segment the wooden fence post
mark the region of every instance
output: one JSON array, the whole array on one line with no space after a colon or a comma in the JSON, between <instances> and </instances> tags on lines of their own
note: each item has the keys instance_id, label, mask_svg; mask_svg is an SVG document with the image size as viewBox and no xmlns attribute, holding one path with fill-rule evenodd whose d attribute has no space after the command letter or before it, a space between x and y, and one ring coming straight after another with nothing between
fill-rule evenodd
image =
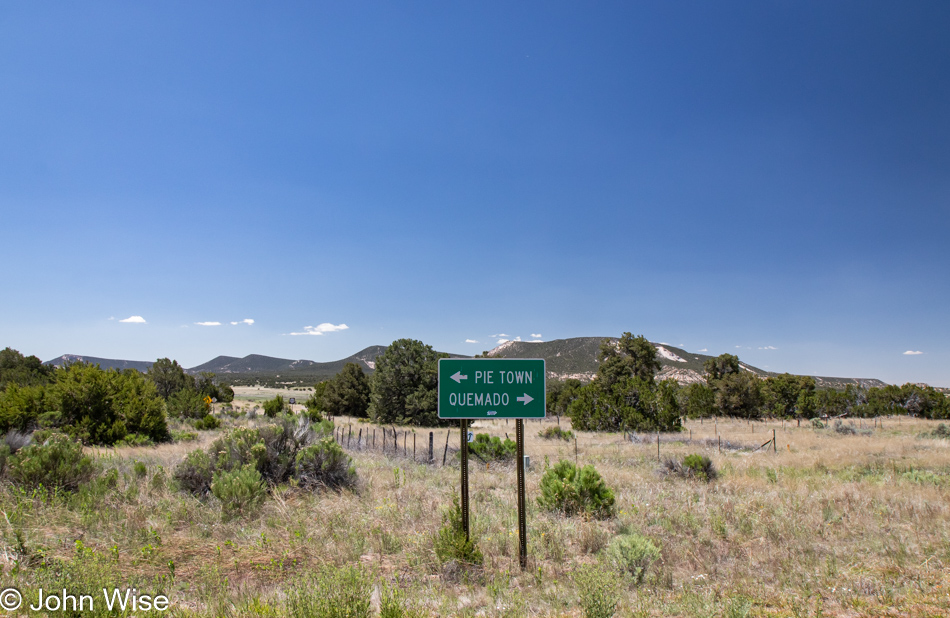
<instances>
[{"instance_id":1,"label":"wooden fence post","mask_svg":"<svg viewBox=\"0 0 950 618\"><path fill-rule=\"evenodd\" d=\"M447 452L449 440L450 430L447 430L446 440L444 449L442 466L444 467L446 463Z\"/></svg>"},{"instance_id":2,"label":"wooden fence post","mask_svg":"<svg viewBox=\"0 0 950 618\"><path fill-rule=\"evenodd\" d=\"M428 458L427 462L431 464L433 461L433 456L434 436L434 432L430 431L429 434L429 439Z\"/></svg>"}]
</instances>

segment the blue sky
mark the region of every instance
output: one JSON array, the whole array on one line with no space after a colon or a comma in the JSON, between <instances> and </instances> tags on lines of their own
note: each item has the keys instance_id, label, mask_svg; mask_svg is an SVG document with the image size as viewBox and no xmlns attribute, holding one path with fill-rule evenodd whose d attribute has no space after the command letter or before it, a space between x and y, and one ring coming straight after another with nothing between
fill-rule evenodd
<instances>
[{"instance_id":1,"label":"blue sky","mask_svg":"<svg viewBox=\"0 0 950 618\"><path fill-rule=\"evenodd\" d=\"M260 354L327 361L405 336L420 339L442 351L476 354L504 339L618 335L625 330L695 351L736 353L748 363L778 371L950 384L948 316L950 252L950 5L943 2L739 3L282 3L5 3L0 9L0 257L6 265L0 314L0 344L48 359L64 353L141 360L169 356L190 367L220 355Z\"/></svg>"}]
</instances>

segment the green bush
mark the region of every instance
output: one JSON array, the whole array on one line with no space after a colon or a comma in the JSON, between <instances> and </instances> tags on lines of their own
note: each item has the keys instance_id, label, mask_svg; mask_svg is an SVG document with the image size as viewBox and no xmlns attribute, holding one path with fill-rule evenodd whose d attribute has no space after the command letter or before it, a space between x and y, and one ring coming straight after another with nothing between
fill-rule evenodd
<instances>
[{"instance_id":1,"label":"green bush","mask_svg":"<svg viewBox=\"0 0 950 618\"><path fill-rule=\"evenodd\" d=\"M201 419L210 413L210 407L203 395L193 388L184 388L170 395L166 403L168 415L173 418L196 419Z\"/></svg>"},{"instance_id":2,"label":"green bush","mask_svg":"<svg viewBox=\"0 0 950 618\"><path fill-rule=\"evenodd\" d=\"M453 506L443 513L443 524L436 536L434 543L434 549L437 557L442 564L453 560L470 565L481 565L484 557L471 538L466 540L459 497L456 493L453 497Z\"/></svg>"},{"instance_id":3,"label":"green bush","mask_svg":"<svg viewBox=\"0 0 950 618\"><path fill-rule=\"evenodd\" d=\"M564 430L559 426L550 426L537 434L543 439L558 439L568 441L575 439L572 431L568 430Z\"/></svg>"},{"instance_id":4,"label":"green bush","mask_svg":"<svg viewBox=\"0 0 950 618\"><path fill-rule=\"evenodd\" d=\"M574 577L579 595L580 604L586 618L610 618L616 613L620 592L620 583L615 573L599 565L586 565L579 568L575 573Z\"/></svg>"},{"instance_id":5,"label":"green bush","mask_svg":"<svg viewBox=\"0 0 950 618\"><path fill-rule=\"evenodd\" d=\"M332 489L339 489L356 485L357 475L351 459L331 437L325 437L315 444L306 447L299 451L296 457L296 466L295 475L302 487L326 487Z\"/></svg>"},{"instance_id":6,"label":"green bush","mask_svg":"<svg viewBox=\"0 0 950 618\"><path fill-rule=\"evenodd\" d=\"M618 571L630 574L637 584L641 583L648 568L659 556L659 549L648 539L638 534L633 533L620 535L616 537L610 542L605 551L605 559Z\"/></svg>"},{"instance_id":7,"label":"green bush","mask_svg":"<svg viewBox=\"0 0 950 618\"><path fill-rule=\"evenodd\" d=\"M288 593L288 603L289 613L296 618L368 618L373 615L371 604L372 584L363 570L354 566L336 567L327 565L317 572L301 578Z\"/></svg>"},{"instance_id":8,"label":"green bush","mask_svg":"<svg viewBox=\"0 0 950 618\"><path fill-rule=\"evenodd\" d=\"M264 467L268 453L267 446L262 438L260 429L254 429L246 427L238 427L215 440L207 451L212 456L215 470L230 470L237 469L249 464L261 471Z\"/></svg>"},{"instance_id":9,"label":"green bush","mask_svg":"<svg viewBox=\"0 0 950 618\"><path fill-rule=\"evenodd\" d=\"M517 452L517 448L516 443L507 438L503 441L498 437L489 436L489 434L479 433L468 446L470 451L485 461L510 461L515 459Z\"/></svg>"},{"instance_id":10,"label":"green bush","mask_svg":"<svg viewBox=\"0 0 950 618\"><path fill-rule=\"evenodd\" d=\"M561 512L568 516L583 514L599 518L606 518L612 516L615 499L612 491L608 488L595 468L589 464L579 469L570 461L562 460L553 467L546 470L542 477L540 484L541 495L538 499L539 506L547 510Z\"/></svg>"},{"instance_id":11,"label":"green bush","mask_svg":"<svg viewBox=\"0 0 950 618\"><path fill-rule=\"evenodd\" d=\"M115 443L115 447L134 447L151 446L155 444L149 437L138 434L132 433L127 435L123 438Z\"/></svg>"},{"instance_id":12,"label":"green bush","mask_svg":"<svg viewBox=\"0 0 950 618\"><path fill-rule=\"evenodd\" d=\"M713 480L717 477L717 473L710 458L706 456L697 454L690 454L685 457L683 461L683 467L691 471L693 475L700 480L708 482Z\"/></svg>"},{"instance_id":13,"label":"green bush","mask_svg":"<svg viewBox=\"0 0 950 618\"><path fill-rule=\"evenodd\" d=\"M257 469L250 465L235 470L216 472L210 487L213 495L221 501L223 514L227 516L234 516L249 513L259 507L266 497L266 491L263 480Z\"/></svg>"},{"instance_id":14,"label":"green bush","mask_svg":"<svg viewBox=\"0 0 950 618\"><path fill-rule=\"evenodd\" d=\"M131 434L138 434L156 442L167 442L170 438L166 421L165 406L153 383L136 370L117 371L113 370L104 371L97 366L75 363L55 372L55 382L48 387L45 400L48 411L38 421L51 428L55 428L74 437L86 444L113 445Z\"/></svg>"},{"instance_id":15,"label":"green bush","mask_svg":"<svg viewBox=\"0 0 950 618\"><path fill-rule=\"evenodd\" d=\"M221 425L221 421L210 414L208 414L195 422L194 425L195 429L200 431L205 430L211 430L219 428Z\"/></svg>"},{"instance_id":16,"label":"green bush","mask_svg":"<svg viewBox=\"0 0 950 618\"><path fill-rule=\"evenodd\" d=\"M689 479L696 479L705 482L709 482L715 479L718 475L711 460L708 457L696 454L692 454L687 456L681 461L671 458L666 458L662 464L661 471L669 475L677 476Z\"/></svg>"},{"instance_id":17,"label":"green bush","mask_svg":"<svg viewBox=\"0 0 950 618\"><path fill-rule=\"evenodd\" d=\"M175 442L187 442L194 441L198 440L199 436L198 432L179 430L174 430L171 432L172 440Z\"/></svg>"},{"instance_id":18,"label":"green bush","mask_svg":"<svg viewBox=\"0 0 950 618\"><path fill-rule=\"evenodd\" d=\"M277 415L285 411L286 407L285 401L281 395L277 395L274 399L264 402L264 414L269 418L276 418Z\"/></svg>"},{"instance_id":19,"label":"green bush","mask_svg":"<svg viewBox=\"0 0 950 618\"><path fill-rule=\"evenodd\" d=\"M256 429L241 427L229 431L215 440L207 450L192 451L175 469L174 476L182 489L198 495L206 494L209 490L215 473L239 470L249 465L258 472L266 484L273 485L286 482L298 471L298 455L309 446L319 442L332 432L333 424L327 421L313 425L304 418L298 419L285 415L277 418L277 422ZM311 450L301 462L300 469L315 479L320 475L334 483L347 482L354 474L348 457L341 461L331 453L327 446L322 454ZM319 475L314 467L317 463L322 467ZM326 472L322 471L325 464Z\"/></svg>"},{"instance_id":20,"label":"green bush","mask_svg":"<svg viewBox=\"0 0 950 618\"><path fill-rule=\"evenodd\" d=\"M34 442L8 457L5 473L14 484L30 488L43 487L49 490L58 489L74 491L94 477L98 470L91 457L83 454L80 443L61 433L53 433L47 436L36 436L42 443Z\"/></svg>"},{"instance_id":21,"label":"green bush","mask_svg":"<svg viewBox=\"0 0 950 618\"><path fill-rule=\"evenodd\" d=\"M15 429L22 431L31 431L37 426L39 418L47 406L47 391L42 385L28 386L20 386L10 381L0 393L0 433Z\"/></svg>"}]
</instances>

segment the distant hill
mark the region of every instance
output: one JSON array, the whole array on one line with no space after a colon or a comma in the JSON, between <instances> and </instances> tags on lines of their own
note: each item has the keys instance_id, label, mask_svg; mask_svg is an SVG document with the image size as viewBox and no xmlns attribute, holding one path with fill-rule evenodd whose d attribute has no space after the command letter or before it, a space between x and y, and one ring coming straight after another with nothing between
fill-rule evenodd
<instances>
[{"instance_id":1,"label":"distant hill","mask_svg":"<svg viewBox=\"0 0 950 618\"><path fill-rule=\"evenodd\" d=\"M588 382L596 374L598 364L597 356L603 337L580 337L544 342L528 342L508 341L487 352L489 357L508 358L544 358L549 378L562 379L573 378ZM654 343L659 353L661 368L657 375L658 379L672 378L683 384L705 381L703 366L706 360L714 357L706 354L694 353L663 343ZM887 384L878 379L826 377L814 376L819 388L842 388L849 383L863 387L881 387ZM779 374L761 369L740 361L740 367L763 378ZM617 342L619 338L609 337L610 341Z\"/></svg>"},{"instance_id":2,"label":"distant hill","mask_svg":"<svg viewBox=\"0 0 950 618\"><path fill-rule=\"evenodd\" d=\"M368 375L375 370L375 359L385 351L386 346L375 345L346 358L329 362L317 362L303 359L293 360L253 354L241 358L226 356L219 356L205 363L185 370L191 374L211 372L232 385L281 385L310 386L334 376L349 362L358 363ZM604 337L579 337L543 342L508 341L487 352L488 357L507 358L544 358L549 378L560 379L575 378L586 382L594 377L598 365L597 356L600 344ZM658 379L672 378L683 384L705 381L702 364L713 356L691 352L663 343L654 343L658 350L661 364ZM61 365L78 361L96 363L102 368L135 369L145 373L153 362L106 359L73 355L64 355L44 363L48 365ZM887 384L878 379L826 377L814 376L819 388L844 388L848 383L864 387L881 387ZM740 363L742 368L764 378L775 374L745 363ZM453 357L466 358L461 355L449 354ZM619 338L609 337L615 343Z\"/></svg>"},{"instance_id":3,"label":"distant hill","mask_svg":"<svg viewBox=\"0 0 950 618\"><path fill-rule=\"evenodd\" d=\"M62 366L69 363L80 362L92 364L98 364L101 369L115 369L119 370L132 369L142 372L147 372L153 363L152 361L136 361L109 359L69 354L65 354L61 356L43 363L45 365L58 366Z\"/></svg>"},{"instance_id":4,"label":"distant hill","mask_svg":"<svg viewBox=\"0 0 950 618\"><path fill-rule=\"evenodd\" d=\"M220 356L203 364L186 370L189 373L212 372L233 385L244 385L277 383L282 384L312 385L332 377L341 371L346 363L352 362L360 365L366 373L372 373L375 367L375 359L387 348L378 345L369 347L344 359L328 362L317 362L303 359L295 360L278 358L254 354L240 358Z\"/></svg>"},{"instance_id":5,"label":"distant hill","mask_svg":"<svg viewBox=\"0 0 950 618\"><path fill-rule=\"evenodd\" d=\"M595 375L598 365L597 357L603 337L579 337L545 342L527 342L509 341L489 351L487 356L502 358L544 358L549 377L557 379L573 378L588 382ZM661 343L654 343L659 353L661 369L658 375L659 379L673 378L682 383L687 383L704 381L703 363L712 356L688 352L682 349ZM742 362L744 368L760 376L766 376L767 372ZM617 342L619 338L609 337L612 342Z\"/></svg>"}]
</instances>

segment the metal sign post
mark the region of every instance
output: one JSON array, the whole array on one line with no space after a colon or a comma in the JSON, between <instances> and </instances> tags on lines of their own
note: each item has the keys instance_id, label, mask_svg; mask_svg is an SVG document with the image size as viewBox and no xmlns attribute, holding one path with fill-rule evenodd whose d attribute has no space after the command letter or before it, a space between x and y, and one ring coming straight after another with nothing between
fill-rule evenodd
<instances>
[{"instance_id":1,"label":"metal sign post","mask_svg":"<svg viewBox=\"0 0 950 618\"><path fill-rule=\"evenodd\" d=\"M519 536L519 560L522 570L527 569L527 547L525 481L525 469L524 464L525 460L524 449L524 423L523 419L516 419L517 466L518 504Z\"/></svg>"},{"instance_id":2,"label":"metal sign post","mask_svg":"<svg viewBox=\"0 0 950 618\"><path fill-rule=\"evenodd\" d=\"M466 541L470 540L469 513L469 489L468 458L468 442L467 438L468 428L468 419L460 419L461 469L461 498L462 520Z\"/></svg>"},{"instance_id":3,"label":"metal sign post","mask_svg":"<svg viewBox=\"0 0 950 618\"><path fill-rule=\"evenodd\" d=\"M519 542L519 562L522 569L527 569L527 543L524 432L524 418L544 419L546 413L545 364L543 359L440 359L438 363L438 416L443 419L459 419L461 451L461 499L462 519L466 540L470 540L469 513L468 426L470 419L516 418L517 474Z\"/></svg>"}]
</instances>

